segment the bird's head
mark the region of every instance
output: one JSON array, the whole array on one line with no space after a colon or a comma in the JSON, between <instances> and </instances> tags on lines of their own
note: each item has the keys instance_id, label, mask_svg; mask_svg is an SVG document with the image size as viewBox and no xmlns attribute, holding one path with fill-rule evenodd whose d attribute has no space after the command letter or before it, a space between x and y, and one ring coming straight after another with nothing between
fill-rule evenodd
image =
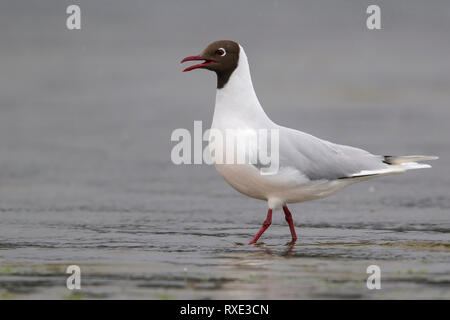
<instances>
[{"instance_id":1,"label":"bird's head","mask_svg":"<svg viewBox=\"0 0 450 320\"><path fill-rule=\"evenodd\" d=\"M228 80L233 71L235 70L238 64L240 47L238 43L228 40L219 40L221 41L216 41L208 45L199 55L187 57L180 61L183 63L189 61L203 60L203 62L199 64L193 65L183 70L183 72L190 71L196 69L207 69L216 72L218 79L218 88L221 88Z\"/></svg>"}]
</instances>

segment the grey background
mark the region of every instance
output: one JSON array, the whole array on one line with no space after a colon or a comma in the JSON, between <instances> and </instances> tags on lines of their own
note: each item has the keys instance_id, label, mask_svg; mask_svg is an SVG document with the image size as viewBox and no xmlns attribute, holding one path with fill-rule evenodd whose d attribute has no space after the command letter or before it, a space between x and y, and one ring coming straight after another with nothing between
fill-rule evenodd
<instances>
[{"instance_id":1,"label":"grey background","mask_svg":"<svg viewBox=\"0 0 450 320\"><path fill-rule=\"evenodd\" d=\"M105 298L315 298L319 297L382 298L449 298L449 195L450 37L450 1L375 1L381 8L382 30L368 31L365 25L367 6L374 1L49 1L4 1L0 3L0 219L0 297ZM429 154L441 156L431 169L377 179L348 188L330 198L291 206L300 240L294 248L283 247L290 235L281 213L275 213L273 226L263 235L261 247L241 246L257 231L265 216L266 204L240 195L221 180L212 166L175 166L170 162L171 134L175 128L193 129L193 120L202 120L206 129L211 124L215 92L215 75L204 71L182 73L181 58L198 53L211 41L229 38L242 44L249 58L255 89L266 112L276 122L339 143L361 147L377 154ZM79 263L84 275L84 290L76 295L65 289L65 266ZM383 290L375 292L365 289L365 268L372 263L380 265L387 278ZM77 3L82 7L82 30L66 30L66 6Z\"/></svg>"}]
</instances>

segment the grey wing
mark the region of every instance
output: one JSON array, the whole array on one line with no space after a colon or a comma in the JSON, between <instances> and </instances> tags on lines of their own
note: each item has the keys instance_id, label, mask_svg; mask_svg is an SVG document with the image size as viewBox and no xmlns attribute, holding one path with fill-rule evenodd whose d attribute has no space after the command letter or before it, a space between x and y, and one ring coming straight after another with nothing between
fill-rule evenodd
<instances>
[{"instance_id":1,"label":"grey wing","mask_svg":"<svg viewBox=\"0 0 450 320\"><path fill-rule=\"evenodd\" d=\"M350 177L354 176L362 171L376 170L388 168L388 164L383 162L384 157L372 154L364 150L348 146L336 144L326 141L305 133L284 127L280 127L280 146L279 150L280 158L280 168L287 167L294 168L311 180L332 180Z\"/></svg>"}]
</instances>

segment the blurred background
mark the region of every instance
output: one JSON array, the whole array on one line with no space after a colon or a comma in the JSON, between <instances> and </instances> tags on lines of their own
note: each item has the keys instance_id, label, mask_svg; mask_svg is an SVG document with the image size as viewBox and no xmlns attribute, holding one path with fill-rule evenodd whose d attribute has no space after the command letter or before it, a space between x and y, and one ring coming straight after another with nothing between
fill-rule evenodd
<instances>
[{"instance_id":1,"label":"blurred background","mask_svg":"<svg viewBox=\"0 0 450 320\"><path fill-rule=\"evenodd\" d=\"M0 298L149 298L154 299L205 298L450 298L450 195L450 123L450 2L445 0L233 1L56 1L1 1L0 7ZM420 154L439 155L432 169L385 177L354 185L329 198L290 206L300 239L294 248L284 246L291 236L281 213L275 213L273 225L263 236L261 246L244 246L266 217L266 203L241 196L224 182L210 165L173 165L170 158L172 130L180 127L192 130L194 120L203 120L205 130L210 126L213 113L216 81L214 73L202 71L183 73L179 61L185 56L197 54L210 42L223 38L240 42L248 55L255 89L267 114L279 124L301 130L330 141L360 147L377 154L399 155ZM67 265L78 264L82 271L82 291L69 291L65 286ZM382 290L369 291L365 286L367 265L378 264L382 271ZM366 9L371 3L381 6L381 30L366 29ZM81 30L66 29L66 7L77 3L81 9Z\"/></svg>"}]
</instances>

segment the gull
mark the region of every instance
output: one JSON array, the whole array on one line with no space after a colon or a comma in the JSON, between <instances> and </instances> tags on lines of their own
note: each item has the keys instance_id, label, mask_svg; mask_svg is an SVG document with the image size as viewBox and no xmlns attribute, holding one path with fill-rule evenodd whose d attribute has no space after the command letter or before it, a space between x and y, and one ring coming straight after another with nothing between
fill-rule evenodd
<instances>
[{"instance_id":1,"label":"gull","mask_svg":"<svg viewBox=\"0 0 450 320\"><path fill-rule=\"evenodd\" d=\"M256 95L252 82L247 56L242 46L231 40L220 40L209 44L199 55L186 57L181 62L201 60L204 62L185 68L183 72L199 69L214 71L217 76L217 85L214 114L211 129L224 131L232 129L259 130L278 130L279 163L277 172L269 175L261 174L258 164L247 163L215 164L216 169L226 182L238 191L250 197L267 201L268 209L266 218L261 228L248 244L255 244L272 222L272 211L282 208L291 233L291 245L297 241L292 215L287 206L288 203L296 203L326 197L354 183L385 175L400 173L410 169L431 168L429 164L420 164L419 161L439 159L438 157L418 155L406 156L384 156L372 154L364 150L323 140L309 134L275 124L264 111ZM248 139L243 132L242 139Z\"/></svg>"}]
</instances>

